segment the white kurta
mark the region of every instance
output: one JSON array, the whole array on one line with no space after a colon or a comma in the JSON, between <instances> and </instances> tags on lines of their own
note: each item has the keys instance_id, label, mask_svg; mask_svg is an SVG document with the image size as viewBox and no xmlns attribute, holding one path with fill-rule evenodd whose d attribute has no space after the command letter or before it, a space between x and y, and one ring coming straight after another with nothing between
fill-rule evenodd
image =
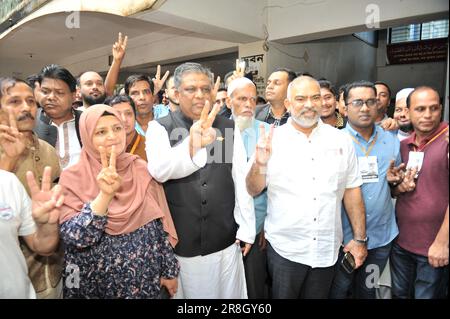
<instances>
[{"instance_id":1,"label":"white kurta","mask_svg":"<svg viewBox=\"0 0 450 319\"><path fill-rule=\"evenodd\" d=\"M180 261L179 290L177 297L190 299L195 298L243 298L247 296L243 261L238 245L234 244L223 250L206 256L186 257L177 257ZM146 135L146 150L148 161L148 168L151 175L157 180L162 183L168 180L183 178L190 175L207 164L207 151L204 147L191 159L189 152L189 136L176 146L171 147L168 134L165 128L155 121L150 121ZM247 158L245 149L241 138L239 129L235 127L234 134L232 165L232 176L234 183L235 199L234 218L239 227L235 238L253 244L255 236L255 219L253 199L247 192L245 183Z\"/></svg>"}]
</instances>

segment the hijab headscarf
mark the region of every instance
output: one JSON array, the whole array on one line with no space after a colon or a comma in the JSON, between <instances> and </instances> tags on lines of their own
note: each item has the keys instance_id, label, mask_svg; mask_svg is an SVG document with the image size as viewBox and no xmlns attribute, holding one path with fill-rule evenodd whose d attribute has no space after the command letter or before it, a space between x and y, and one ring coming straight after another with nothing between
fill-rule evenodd
<instances>
[{"instance_id":1,"label":"hijab headscarf","mask_svg":"<svg viewBox=\"0 0 450 319\"><path fill-rule=\"evenodd\" d=\"M162 186L152 178L147 169L147 164L137 156L125 153L125 146L122 150L117 149L116 170L122 179L122 183L108 207L107 222L105 232L111 235L118 235L132 232L155 219L162 218L163 227L173 247L177 244L177 236ZM102 169L100 154L93 144L92 140L98 120L106 113L116 117L121 122L120 116L112 107L105 105L94 105L85 110L81 115L79 127L81 140L83 145L79 162L62 172L59 183L63 188L65 196L64 204L61 209L60 224L79 214L84 204L93 201L98 195L100 190L97 184L96 177Z\"/></svg>"}]
</instances>

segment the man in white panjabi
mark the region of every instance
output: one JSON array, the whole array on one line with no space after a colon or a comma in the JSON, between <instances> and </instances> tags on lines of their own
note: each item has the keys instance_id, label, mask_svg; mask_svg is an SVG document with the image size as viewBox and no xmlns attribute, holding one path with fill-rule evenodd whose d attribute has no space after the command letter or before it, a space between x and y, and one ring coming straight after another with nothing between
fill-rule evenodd
<instances>
[{"instance_id":1,"label":"man in white panjabi","mask_svg":"<svg viewBox=\"0 0 450 319\"><path fill-rule=\"evenodd\" d=\"M240 134L233 121L221 116L216 116L219 110L217 106L207 115L213 98L211 71L196 63L184 63L175 70L174 77L176 96L181 108L165 117L149 123L146 138L146 147L149 171L153 177L164 185L165 192L179 239L175 252L180 264L179 286L175 298L228 298L241 299L247 296L243 259L239 243L243 244L244 256L248 253L255 238L255 218L253 200L245 189L246 153Z\"/></svg>"}]
</instances>

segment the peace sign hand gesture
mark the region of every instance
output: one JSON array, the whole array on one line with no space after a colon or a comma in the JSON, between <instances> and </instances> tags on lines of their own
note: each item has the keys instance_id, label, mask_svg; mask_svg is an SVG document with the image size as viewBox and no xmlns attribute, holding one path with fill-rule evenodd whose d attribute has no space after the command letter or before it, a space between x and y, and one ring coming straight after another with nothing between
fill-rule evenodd
<instances>
[{"instance_id":1,"label":"peace sign hand gesture","mask_svg":"<svg viewBox=\"0 0 450 319\"><path fill-rule=\"evenodd\" d=\"M111 151L109 162L108 161L106 151L104 147L100 146L99 150L101 157L102 169L97 176L97 183L100 189L100 191L112 198L120 187L122 182L122 178L120 176L116 171L116 152L115 147L113 144Z\"/></svg>"},{"instance_id":2,"label":"peace sign hand gesture","mask_svg":"<svg viewBox=\"0 0 450 319\"><path fill-rule=\"evenodd\" d=\"M154 90L153 94L155 95L161 90L164 85L165 82L168 77L170 72L168 71L166 71L162 79L160 78L161 76L161 67L159 64L157 67L157 71L155 76L152 80L154 84Z\"/></svg>"},{"instance_id":3,"label":"peace sign hand gesture","mask_svg":"<svg viewBox=\"0 0 450 319\"><path fill-rule=\"evenodd\" d=\"M419 169L415 168L411 168L406 171L403 181L398 185L398 189L401 193L413 191L414 190L416 185L415 182L415 177Z\"/></svg>"},{"instance_id":4,"label":"peace sign hand gesture","mask_svg":"<svg viewBox=\"0 0 450 319\"><path fill-rule=\"evenodd\" d=\"M403 171L406 165L403 163L396 167L394 165L394 160L391 160L390 163L387 173L387 181L395 186L399 184L403 181L404 175L404 171Z\"/></svg>"},{"instance_id":5,"label":"peace sign hand gesture","mask_svg":"<svg viewBox=\"0 0 450 319\"><path fill-rule=\"evenodd\" d=\"M27 182L30 189L32 202L32 214L33 218L38 225L48 224L49 225L58 223L59 219L60 211L59 209L64 202L64 196L60 185L56 185L51 189L52 182L51 179L51 167L48 166L44 169L41 187L40 189L31 170L26 173Z\"/></svg>"},{"instance_id":6,"label":"peace sign hand gesture","mask_svg":"<svg viewBox=\"0 0 450 319\"><path fill-rule=\"evenodd\" d=\"M264 125L260 123L259 129L260 133L258 141L256 148L255 160L257 164L261 167L265 167L267 164L270 158L272 150L272 141L274 126L272 125L271 124L269 132L267 135L265 132Z\"/></svg>"},{"instance_id":7,"label":"peace sign hand gesture","mask_svg":"<svg viewBox=\"0 0 450 319\"><path fill-rule=\"evenodd\" d=\"M210 101L206 100L199 120L193 124L190 130L190 154L192 158L198 150L212 143L216 140L216 132L212 125L214 121L216 116L220 109L221 106L215 105L209 114L210 106Z\"/></svg>"},{"instance_id":8,"label":"peace sign hand gesture","mask_svg":"<svg viewBox=\"0 0 450 319\"><path fill-rule=\"evenodd\" d=\"M123 37L122 35L123 34L119 32L117 42L115 42L112 48L112 53L114 60L121 61L123 60L126 50L128 38L128 36Z\"/></svg>"},{"instance_id":9,"label":"peace sign hand gesture","mask_svg":"<svg viewBox=\"0 0 450 319\"><path fill-rule=\"evenodd\" d=\"M17 128L17 124L15 116L11 108L7 107L9 123L5 120L0 120L0 145L3 149L7 157L14 159L19 157L24 151L26 147L23 134L19 132Z\"/></svg>"}]
</instances>

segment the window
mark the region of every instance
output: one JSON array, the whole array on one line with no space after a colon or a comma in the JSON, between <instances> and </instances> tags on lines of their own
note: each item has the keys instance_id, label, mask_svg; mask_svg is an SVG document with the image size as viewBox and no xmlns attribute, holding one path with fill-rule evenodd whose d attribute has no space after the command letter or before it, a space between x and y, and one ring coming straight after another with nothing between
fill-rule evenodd
<instances>
[{"instance_id":1,"label":"window","mask_svg":"<svg viewBox=\"0 0 450 319\"><path fill-rule=\"evenodd\" d=\"M420 24L413 24L405 26L392 28L389 29L389 34L388 43L394 44L395 43L399 43L416 41L425 40L431 39L444 38L448 37L449 20L438 20Z\"/></svg>"}]
</instances>

